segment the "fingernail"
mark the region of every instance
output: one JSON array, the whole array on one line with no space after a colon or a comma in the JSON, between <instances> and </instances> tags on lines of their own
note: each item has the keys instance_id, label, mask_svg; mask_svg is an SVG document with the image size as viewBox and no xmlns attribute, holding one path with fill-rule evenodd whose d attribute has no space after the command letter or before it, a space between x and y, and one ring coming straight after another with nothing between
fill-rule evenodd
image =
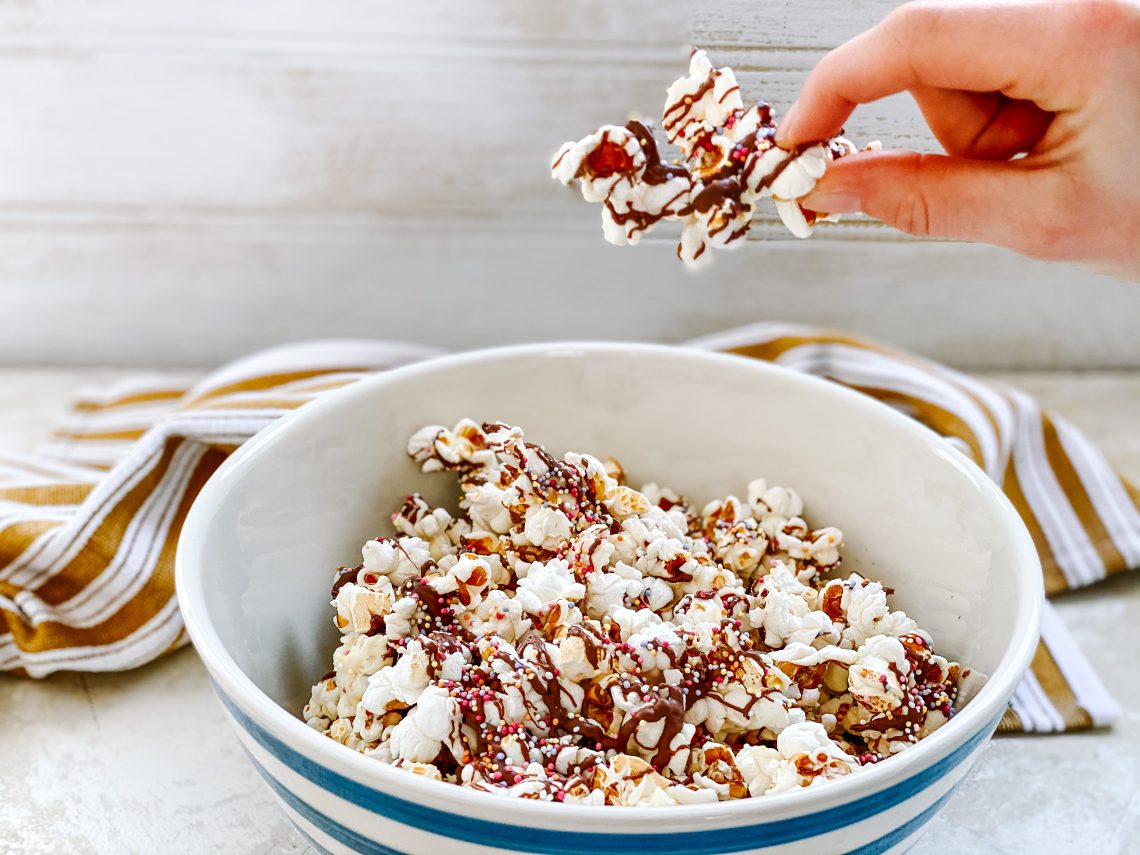
<instances>
[{"instance_id":1,"label":"fingernail","mask_svg":"<svg viewBox=\"0 0 1140 855\"><path fill-rule=\"evenodd\" d=\"M801 206L809 210L819 213L852 213L862 211L861 201L855 193L849 190L835 189L811 193L800 200Z\"/></svg>"},{"instance_id":2,"label":"fingernail","mask_svg":"<svg viewBox=\"0 0 1140 855\"><path fill-rule=\"evenodd\" d=\"M788 110L778 125L777 132L777 141L782 145L789 142L794 142L795 138L793 135L795 128L798 103L796 101Z\"/></svg>"}]
</instances>

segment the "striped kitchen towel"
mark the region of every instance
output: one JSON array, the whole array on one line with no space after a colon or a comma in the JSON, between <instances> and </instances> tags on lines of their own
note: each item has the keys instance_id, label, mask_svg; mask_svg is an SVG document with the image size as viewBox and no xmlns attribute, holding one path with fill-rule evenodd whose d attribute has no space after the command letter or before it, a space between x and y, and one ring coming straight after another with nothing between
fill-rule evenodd
<instances>
[{"instance_id":1,"label":"striped kitchen towel","mask_svg":"<svg viewBox=\"0 0 1140 855\"><path fill-rule=\"evenodd\" d=\"M60 670L105 671L136 667L186 642L173 591L173 552L184 517L202 485L233 450L259 430L326 391L350 384L366 374L435 355L432 350L381 342L345 341L302 344L266 351L227 366L195 385L139 380L82 394L48 443L33 457L0 456L0 670L38 677ZM1043 413L1030 397L873 342L816 328L764 323L691 342L692 346L733 352L830 379L877 398L919 420L956 444L1002 486L1025 520L1040 552L1049 595L1084 586L1140 564L1140 495L1113 471L1098 450L1067 422ZM1004 730L1061 731L1111 724L1120 711L1051 608L1046 607L1038 652L1001 725Z\"/></svg>"}]
</instances>

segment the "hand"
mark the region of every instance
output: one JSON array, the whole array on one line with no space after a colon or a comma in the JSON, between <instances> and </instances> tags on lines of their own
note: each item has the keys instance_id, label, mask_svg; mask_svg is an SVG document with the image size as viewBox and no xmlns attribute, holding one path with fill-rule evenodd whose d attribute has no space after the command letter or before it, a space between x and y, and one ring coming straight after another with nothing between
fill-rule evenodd
<instances>
[{"instance_id":1,"label":"hand","mask_svg":"<svg viewBox=\"0 0 1140 855\"><path fill-rule=\"evenodd\" d=\"M912 94L947 156L894 151L861 153L838 161L802 203L808 209L833 213L862 211L906 232L999 244L1036 258L1078 261L1140 279L1140 6L1129 0L1031 0L1027 2L933 2L904 4L875 27L827 54L808 77L801 96L780 125L778 140L783 147L835 136L856 106L905 90Z\"/></svg>"}]
</instances>

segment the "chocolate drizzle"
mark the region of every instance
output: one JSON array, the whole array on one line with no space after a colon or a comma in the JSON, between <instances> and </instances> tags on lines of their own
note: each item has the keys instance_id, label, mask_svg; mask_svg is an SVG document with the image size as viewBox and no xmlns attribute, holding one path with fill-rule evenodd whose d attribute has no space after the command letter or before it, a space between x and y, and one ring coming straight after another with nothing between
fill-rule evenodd
<instances>
[{"instance_id":1,"label":"chocolate drizzle","mask_svg":"<svg viewBox=\"0 0 1140 855\"><path fill-rule=\"evenodd\" d=\"M605 204L615 222L621 225L633 223L634 227L628 233L647 230L667 216L686 218L694 213L707 214L718 208L742 210L747 206L743 199L748 177L759 161L759 154L772 146L776 129L770 123L770 107L761 103L761 127L743 137L736 145L736 150L742 152L741 156L727 158L717 171L702 182L695 183L696 194L688 204L672 212L672 206L683 196L682 191L668 201L657 214L635 209L631 206L620 212L608 197ZM656 141L650 129L642 122L634 120L625 126L639 141L647 161L642 179L646 184L659 185L678 177L692 177L684 166L670 166L662 163ZM805 152L820 143L799 144L767 175L762 178L754 192L760 192L771 187L787 168ZM709 227L709 236L713 237L728 227L735 215L731 213ZM749 231L750 224L745 222L732 231L725 242L730 243L742 237ZM697 252L697 257L705 250L702 246ZM749 160L749 154L758 155Z\"/></svg>"},{"instance_id":2,"label":"chocolate drizzle","mask_svg":"<svg viewBox=\"0 0 1140 855\"><path fill-rule=\"evenodd\" d=\"M675 178L690 178L690 173L681 165L667 165L662 163L655 139L651 131L643 122L632 120L626 126L635 136L638 140L646 157L646 168L641 180L650 185L661 185Z\"/></svg>"},{"instance_id":3,"label":"chocolate drizzle","mask_svg":"<svg viewBox=\"0 0 1140 855\"><path fill-rule=\"evenodd\" d=\"M775 166L772 172L762 178L758 184L756 192L760 192L771 187L788 167L805 152L819 144L818 142L799 144L791 150L788 156ZM746 170L744 177L746 181L750 173Z\"/></svg>"},{"instance_id":4,"label":"chocolate drizzle","mask_svg":"<svg viewBox=\"0 0 1140 855\"><path fill-rule=\"evenodd\" d=\"M631 739L635 739L639 724L661 722L663 727L657 742L657 750L650 762L653 767L659 771L667 766L672 757L671 745L682 730L685 714L687 709L684 696L680 688L675 686L660 686L656 697L628 715L618 731L615 748L620 751L625 751Z\"/></svg>"},{"instance_id":5,"label":"chocolate drizzle","mask_svg":"<svg viewBox=\"0 0 1140 855\"><path fill-rule=\"evenodd\" d=\"M718 103L723 104L728 97L734 94L739 92L739 86L733 86L726 90L725 91L718 100Z\"/></svg>"},{"instance_id":6,"label":"chocolate drizzle","mask_svg":"<svg viewBox=\"0 0 1140 855\"><path fill-rule=\"evenodd\" d=\"M363 563L354 567L341 567L337 569L331 591L331 598L335 600L340 591L345 585L356 582L359 573L363 568Z\"/></svg>"},{"instance_id":7,"label":"chocolate drizzle","mask_svg":"<svg viewBox=\"0 0 1140 855\"><path fill-rule=\"evenodd\" d=\"M699 102L715 85L715 80L718 74L714 71L695 91L684 96L679 100L675 102L663 113L662 122L664 128L668 134L679 124L688 113L693 103Z\"/></svg>"},{"instance_id":8,"label":"chocolate drizzle","mask_svg":"<svg viewBox=\"0 0 1140 855\"><path fill-rule=\"evenodd\" d=\"M640 231L645 231L664 218L662 214L654 214L636 209L631 206L624 211L619 211L608 198L604 203L614 222L624 226L633 223L634 229L627 229L627 236Z\"/></svg>"},{"instance_id":9,"label":"chocolate drizzle","mask_svg":"<svg viewBox=\"0 0 1140 855\"><path fill-rule=\"evenodd\" d=\"M582 624L577 624L569 627L566 635L582 639L586 658L592 668L597 669L601 661L601 655L605 645L605 638Z\"/></svg>"},{"instance_id":10,"label":"chocolate drizzle","mask_svg":"<svg viewBox=\"0 0 1140 855\"><path fill-rule=\"evenodd\" d=\"M730 201L735 204L741 204L741 199L744 189L740 182L727 178L713 180L706 184L693 200L691 206L692 210L702 213L707 213L715 207L719 207Z\"/></svg>"}]
</instances>

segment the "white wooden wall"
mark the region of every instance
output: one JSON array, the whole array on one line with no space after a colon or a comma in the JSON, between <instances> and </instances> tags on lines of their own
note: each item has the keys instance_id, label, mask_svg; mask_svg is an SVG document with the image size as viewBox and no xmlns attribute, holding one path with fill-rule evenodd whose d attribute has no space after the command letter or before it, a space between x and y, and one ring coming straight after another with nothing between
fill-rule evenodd
<instances>
[{"instance_id":1,"label":"white wooden wall","mask_svg":"<svg viewBox=\"0 0 1140 855\"><path fill-rule=\"evenodd\" d=\"M547 159L560 142L636 109L658 113L665 85L684 70L686 39L736 68L747 94L786 108L807 71L828 48L875 22L893 6L892 0L631 0L392 2L377 0L27 0L0 4L0 363L211 364L266 344L315 336L390 336L457 348L523 340L576 337L678 340L744 322L775 318L817 322L865 331L966 366L1140 366L1140 287L983 247L912 241L875 224L855 219L803 243L789 239L765 216L747 246L694 277L674 262L668 235L626 251L603 244L596 210L547 178ZM926 148L933 145L905 97L863 109L847 128L852 138Z\"/></svg>"}]
</instances>

